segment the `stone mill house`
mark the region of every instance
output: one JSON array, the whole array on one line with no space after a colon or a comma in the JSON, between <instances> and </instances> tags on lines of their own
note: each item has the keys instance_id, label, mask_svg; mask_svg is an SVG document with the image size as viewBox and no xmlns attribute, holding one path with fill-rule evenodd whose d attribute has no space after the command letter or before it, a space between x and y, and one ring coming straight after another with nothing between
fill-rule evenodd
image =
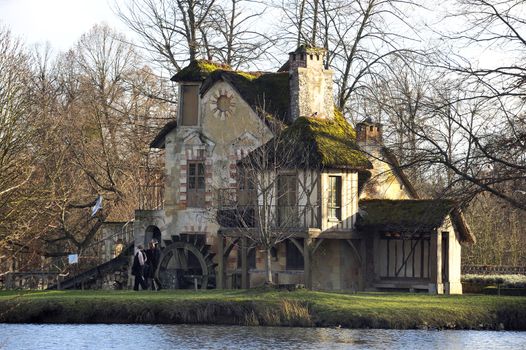
<instances>
[{"instance_id":1,"label":"stone mill house","mask_svg":"<svg viewBox=\"0 0 526 350\"><path fill-rule=\"evenodd\" d=\"M277 73L256 73L233 71L228 67L205 61L194 61L171 79L178 83L180 101L177 116L160 131L149 147L164 151L164 204L160 210L136 210L133 231L136 244L146 244L153 238L159 239L163 248L158 274L166 288L189 288L196 284L202 288L246 288L261 285L265 279L265 252L251 241L244 231L253 230L259 223L255 215L250 215L250 205L258 205L262 196L247 178L242 160L276 137L277 132L290 135L296 141L287 143L278 156L289 155L294 160L278 170L272 190L276 196L270 207L275 211L268 225L278 230L284 218L289 219L286 237L272 248L271 264L274 284L303 284L308 288L328 290L423 290L432 293L461 293L460 273L461 245L475 240L452 201L420 199L390 151L383 146L381 125L368 119L352 127L333 105L333 72L324 68L325 50L302 47L289 54L288 61ZM240 225L238 220L228 220L228 213L246 207L250 224ZM224 201L225 192L230 201Z\"/></svg>"}]
</instances>

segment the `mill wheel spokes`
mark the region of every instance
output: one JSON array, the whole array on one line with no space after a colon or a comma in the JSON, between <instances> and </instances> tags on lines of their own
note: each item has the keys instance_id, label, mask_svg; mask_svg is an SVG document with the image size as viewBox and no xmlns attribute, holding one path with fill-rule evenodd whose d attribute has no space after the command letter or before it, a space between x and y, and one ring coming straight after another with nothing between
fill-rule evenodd
<instances>
[{"instance_id":1,"label":"mill wheel spokes","mask_svg":"<svg viewBox=\"0 0 526 350\"><path fill-rule=\"evenodd\" d=\"M204 235L186 234L182 234L178 236L172 236L172 240L165 240L166 247L163 249L157 274L164 288L173 289L185 289L194 288L195 285L201 289L211 288L215 286L215 265L212 258L215 254L210 252L210 246L205 244Z\"/></svg>"}]
</instances>

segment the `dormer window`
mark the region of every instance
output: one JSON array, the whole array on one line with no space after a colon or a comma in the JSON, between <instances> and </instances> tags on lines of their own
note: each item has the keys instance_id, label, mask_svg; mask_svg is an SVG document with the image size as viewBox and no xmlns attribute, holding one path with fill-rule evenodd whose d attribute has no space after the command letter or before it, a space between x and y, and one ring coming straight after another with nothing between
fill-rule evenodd
<instances>
[{"instance_id":1,"label":"dormer window","mask_svg":"<svg viewBox=\"0 0 526 350\"><path fill-rule=\"evenodd\" d=\"M180 110L181 116L180 120L182 126L198 126L198 99L199 85L181 85L181 96L180 100L181 106Z\"/></svg>"}]
</instances>

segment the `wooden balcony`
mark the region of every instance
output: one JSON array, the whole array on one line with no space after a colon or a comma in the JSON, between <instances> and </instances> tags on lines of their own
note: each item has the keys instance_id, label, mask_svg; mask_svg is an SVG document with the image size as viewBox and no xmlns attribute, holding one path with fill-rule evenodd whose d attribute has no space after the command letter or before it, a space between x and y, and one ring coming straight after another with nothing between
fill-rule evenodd
<instances>
[{"instance_id":1,"label":"wooden balcony","mask_svg":"<svg viewBox=\"0 0 526 350\"><path fill-rule=\"evenodd\" d=\"M235 205L233 206L222 206L217 213L217 221L223 230L257 229L263 222L273 230L290 232L295 231L306 231L313 228L319 229L321 227L320 216L320 206L283 206L243 205Z\"/></svg>"}]
</instances>

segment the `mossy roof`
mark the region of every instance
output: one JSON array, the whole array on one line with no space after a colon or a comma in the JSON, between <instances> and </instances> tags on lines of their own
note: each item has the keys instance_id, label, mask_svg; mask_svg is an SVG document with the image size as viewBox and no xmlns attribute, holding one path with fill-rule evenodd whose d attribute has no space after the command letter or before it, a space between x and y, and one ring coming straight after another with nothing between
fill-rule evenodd
<instances>
[{"instance_id":1,"label":"mossy roof","mask_svg":"<svg viewBox=\"0 0 526 350\"><path fill-rule=\"evenodd\" d=\"M372 168L372 165L365 154L360 150L356 144L356 134L352 126L348 123L340 112L336 110L333 119L324 119L312 117L299 117L283 131L279 138L287 141L283 143L288 149L277 153L285 156L286 155L294 159L294 165L298 167L316 168L321 169L326 168L357 169L359 170Z\"/></svg>"},{"instance_id":2,"label":"mossy roof","mask_svg":"<svg viewBox=\"0 0 526 350\"><path fill-rule=\"evenodd\" d=\"M204 82L201 88L201 95L207 92L217 81L222 80L229 83L250 106L256 111L263 111L266 116L270 116L287 123L289 120L289 77L288 72L269 73L257 72L246 72L223 70L216 70L209 74L208 78Z\"/></svg>"},{"instance_id":3,"label":"mossy roof","mask_svg":"<svg viewBox=\"0 0 526 350\"><path fill-rule=\"evenodd\" d=\"M455 205L454 201L448 200L431 199L429 200L395 200L372 199L359 201L360 216L357 222L357 227L362 228L372 228L384 231L429 231L441 226L448 214L454 209Z\"/></svg>"},{"instance_id":4,"label":"mossy roof","mask_svg":"<svg viewBox=\"0 0 526 350\"><path fill-rule=\"evenodd\" d=\"M441 226L448 215L450 215L452 224L459 236L459 240L463 243L474 243L476 239L464 219L463 215L456 202L446 199L424 199L402 200L372 199L359 201L360 214L356 223L357 228L362 230L373 229L386 232L390 231L415 233L418 232L428 232Z\"/></svg>"},{"instance_id":5,"label":"mossy roof","mask_svg":"<svg viewBox=\"0 0 526 350\"><path fill-rule=\"evenodd\" d=\"M215 62L207 60L195 60L190 62L188 66L185 67L171 78L172 81L181 82L200 82L207 78L211 73L219 69L224 70L231 70L231 67L228 65Z\"/></svg>"}]
</instances>

